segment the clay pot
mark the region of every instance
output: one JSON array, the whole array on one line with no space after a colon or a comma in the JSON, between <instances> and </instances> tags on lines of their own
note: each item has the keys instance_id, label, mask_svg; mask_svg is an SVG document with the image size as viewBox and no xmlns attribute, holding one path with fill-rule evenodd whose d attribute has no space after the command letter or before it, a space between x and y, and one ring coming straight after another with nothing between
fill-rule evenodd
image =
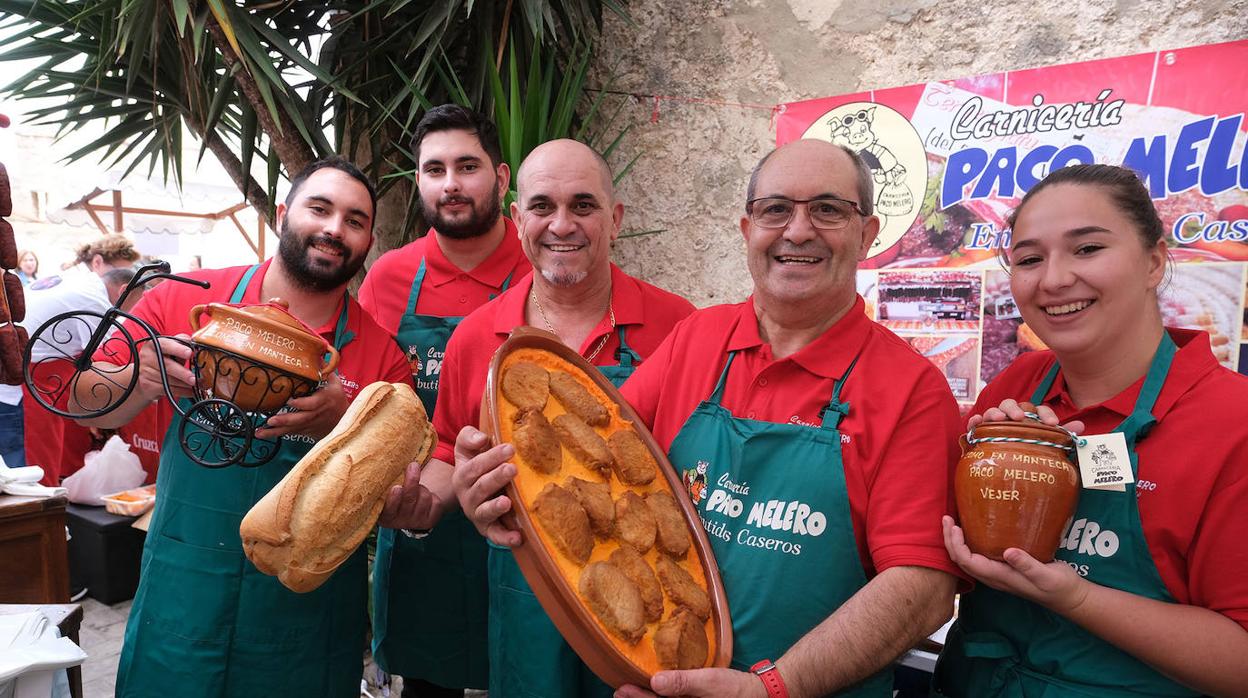
<instances>
[{"instance_id":1,"label":"clay pot","mask_svg":"<svg viewBox=\"0 0 1248 698\"><path fill-rule=\"evenodd\" d=\"M1075 446L1069 432L1037 422L1010 422L983 422L969 435L976 443L962 439L963 453L955 471L955 492L958 514L968 547L974 552L1001 561L1006 548L1020 548L1041 562L1052 562L1063 528L1075 511L1080 486L1078 470L1071 460L1073 452L1062 449ZM1017 438L1056 444L1048 445L994 440Z\"/></svg>"},{"instance_id":2,"label":"clay pot","mask_svg":"<svg viewBox=\"0 0 1248 698\"><path fill-rule=\"evenodd\" d=\"M190 310L190 323L193 331L192 340L199 348L195 361L200 391L206 396L228 399L246 411L273 412L282 407L288 400L308 393L337 366L339 356L336 349L287 311L288 303L274 298L270 303L244 306L215 303L197 305ZM201 325L200 320L205 314L209 320ZM327 361L323 357L327 351L330 355Z\"/></svg>"}]
</instances>

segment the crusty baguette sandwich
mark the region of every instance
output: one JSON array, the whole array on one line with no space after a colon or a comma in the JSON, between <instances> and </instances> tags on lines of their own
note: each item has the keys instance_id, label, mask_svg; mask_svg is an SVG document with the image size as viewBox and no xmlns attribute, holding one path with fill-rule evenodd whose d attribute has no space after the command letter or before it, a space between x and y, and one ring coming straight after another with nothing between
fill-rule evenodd
<instances>
[{"instance_id":1,"label":"crusty baguette sandwich","mask_svg":"<svg viewBox=\"0 0 1248 698\"><path fill-rule=\"evenodd\" d=\"M436 445L436 435L422 405L410 385L376 382L363 388L335 428L312 448L270 492L254 505L242 521L240 532L245 553L260 571L275 576L290 590L302 593L316 589L356 550L376 523L390 487L402 483L407 465L413 461L426 462Z\"/></svg>"}]
</instances>

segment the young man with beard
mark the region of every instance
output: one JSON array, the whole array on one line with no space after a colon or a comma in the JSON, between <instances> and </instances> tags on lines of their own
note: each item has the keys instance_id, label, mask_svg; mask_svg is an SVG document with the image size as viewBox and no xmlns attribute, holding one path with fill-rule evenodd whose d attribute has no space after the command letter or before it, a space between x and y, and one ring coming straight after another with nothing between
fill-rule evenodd
<instances>
[{"instance_id":1,"label":"young man with beard","mask_svg":"<svg viewBox=\"0 0 1248 698\"><path fill-rule=\"evenodd\" d=\"M610 262L610 248L619 233L625 207L616 200L609 168L598 153L578 141L557 140L538 146L525 160L518 174L518 198L510 210L519 229L521 245L536 272L465 319L448 345L439 406L434 419L440 443L421 480L440 510L457 510L471 493L501 490L506 478L461 479L459 454L468 446L479 449L486 439L473 428L477 423L490 357L516 326L529 325L548 330L579 352L618 386L652 353L675 324L694 310L689 301L625 274ZM559 634L531 592L509 549L489 547L490 695L496 698L512 696L604 696L611 692L585 667ZM465 508L471 519L475 509Z\"/></svg>"},{"instance_id":2,"label":"young man with beard","mask_svg":"<svg viewBox=\"0 0 1248 698\"><path fill-rule=\"evenodd\" d=\"M658 672L648 687L622 686L616 696L855 696L885 698L892 696L891 662L950 617L956 573L934 523L950 510L950 478L961 420L943 375L893 334L866 316L854 275L878 232L869 170L854 153L822 141L802 140L774 151L755 168L740 224L755 292L745 302L700 310L681 322L621 390L681 474L705 477L706 489L690 488L722 576L733 626L732 668ZM477 482L460 495L462 507L494 544L518 545L521 537L498 519L511 503L496 494L515 472L510 444L486 450L480 432L466 428L456 443L456 482ZM742 513L722 506L729 481Z\"/></svg>"},{"instance_id":3,"label":"young man with beard","mask_svg":"<svg viewBox=\"0 0 1248 698\"><path fill-rule=\"evenodd\" d=\"M411 380L404 358L387 333L347 295L347 283L361 266L371 244L376 194L366 177L348 161L334 158L316 161L292 179L290 195L276 208L280 243L277 257L259 265L192 272L186 276L211 282L210 289L167 281L147 293L132 312L158 331L170 388L178 395L189 396L194 379L187 366L191 350L168 337L188 337L190 308L207 303L257 304L278 297L289 303L289 312L340 350L338 369L312 395L292 400L256 436L281 440L277 457L260 467L203 468L189 459L179 445L177 415L162 443L155 512L145 545L140 582L127 625L116 685L118 696L220 697L273 695L358 696L367 616L367 562L363 546L319 588L303 595L289 591L274 578L259 572L243 554L239 533L241 519L289 470L308 449L335 426L360 388L376 381L401 382ZM136 389L116 410L91 421L97 426L118 427L164 394L154 349L146 342L136 357L98 353L95 361L111 363L112 379L124 385L133 371L139 372ZM392 492L381 518L386 525L408 526L401 513L410 509ZM76 395L88 411L105 406L92 403L93 390L103 379L86 373ZM133 336L143 332L127 321Z\"/></svg>"},{"instance_id":4,"label":"young man with beard","mask_svg":"<svg viewBox=\"0 0 1248 698\"><path fill-rule=\"evenodd\" d=\"M502 215L500 203L510 184L510 171L502 156L496 127L486 117L454 104L431 108L416 126L412 149L418 164L416 178L429 231L424 237L380 257L369 270L359 294L360 304L395 338L406 355L417 391L430 415L434 415L444 352L449 338L464 317L516 283L531 270L522 252L514 224ZM487 685L485 542L462 516L454 513L440 523L436 532L382 529L379 534L374 578L373 653L382 668L405 678L403 696L461 696L464 688L483 688Z\"/></svg>"}]
</instances>

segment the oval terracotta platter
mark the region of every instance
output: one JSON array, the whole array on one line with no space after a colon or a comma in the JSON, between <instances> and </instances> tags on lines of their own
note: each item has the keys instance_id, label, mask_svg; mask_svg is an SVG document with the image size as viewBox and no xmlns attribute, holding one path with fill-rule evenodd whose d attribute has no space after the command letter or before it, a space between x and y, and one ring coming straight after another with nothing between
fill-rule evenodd
<instances>
[{"instance_id":1,"label":"oval terracotta platter","mask_svg":"<svg viewBox=\"0 0 1248 698\"><path fill-rule=\"evenodd\" d=\"M527 327L517 328L492 357L482 402L481 427L495 443L510 442L516 446L517 477L505 490L513 505L510 515L524 542L513 551L518 565L545 611L580 658L608 685L648 685L650 676L666 668L728 667L732 654L732 633L726 598L706 533L682 483L655 440L617 390L596 368L550 333Z\"/></svg>"}]
</instances>

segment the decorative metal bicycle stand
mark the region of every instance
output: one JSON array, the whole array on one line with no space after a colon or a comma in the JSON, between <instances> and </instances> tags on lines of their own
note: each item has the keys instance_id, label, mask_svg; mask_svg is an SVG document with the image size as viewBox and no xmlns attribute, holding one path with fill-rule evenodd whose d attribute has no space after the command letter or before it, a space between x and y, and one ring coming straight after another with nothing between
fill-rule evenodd
<instances>
[{"instance_id":1,"label":"decorative metal bicycle stand","mask_svg":"<svg viewBox=\"0 0 1248 698\"><path fill-rule=\"evenodd\" d=\"M318 382L260 362L225 349L158 334L150 324L121 309L133 291L159 279L209 288L209 283L172 274L166 261L141 266L113 306L102 313L88 310L66 312L49 319L32 334L24 354L25 384L30 394L41 407L65 418L92 419L114 411L132 395L139 381L138 358L145 345L150 346L151 361L159 372L164 394L182 418L178 431L180 446L191 459L204 467L217 468L236 464L247 467L263 465L277 455L281 440L256 437L256 433L288 400L308 395L318 387ZM160 339L177 342L192 349L193 399L177 396L170 384ZM128 320L145 334L136 338L122 321Z\"/></svg>"}]
</instances>

